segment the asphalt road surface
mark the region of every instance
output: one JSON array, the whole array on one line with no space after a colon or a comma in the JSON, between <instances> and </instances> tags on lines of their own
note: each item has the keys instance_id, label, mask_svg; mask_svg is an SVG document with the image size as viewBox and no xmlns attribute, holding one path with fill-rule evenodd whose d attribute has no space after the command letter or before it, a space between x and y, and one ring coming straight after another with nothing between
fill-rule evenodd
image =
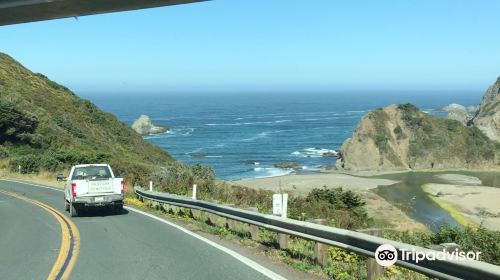
<instances>
[{"instance_id":1,"label":"asphalt road surface","mask_svg":"<svg viewBox=\"0 0 500 280\"><path fill-rule=\"evenodd\" d=\"M24 183L0 180L0 279L47 279L57 257L63 235L60 223L48 212L41 207L6 194L8 192L42 203L55 209L76 225L80 241L75 264L70 275L69 279L247 279L284 279L278 275L244 257L183 230L178 227L131 210L126 210L120 215L109 214L104 211L90 211L82 216L70 219L68 214L64 209L64 197L61 191L50 188L44 188Z\"/></svg>"}]
</instances>

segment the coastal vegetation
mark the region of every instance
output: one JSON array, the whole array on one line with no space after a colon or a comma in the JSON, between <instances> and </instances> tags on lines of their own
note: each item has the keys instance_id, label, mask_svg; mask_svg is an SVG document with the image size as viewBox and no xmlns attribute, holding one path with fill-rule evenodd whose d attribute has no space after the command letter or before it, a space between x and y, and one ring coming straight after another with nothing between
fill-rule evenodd
<instances>
[{"instance_id":1,"label":"coastal vegetation","mask_svg":"<svg viewBox=\"0 0 500 280\"><path fill-rule=\"evenodd\" d=\"M389 239L403 242L423 247L429 246L433 244L450 243L455 243L461 246L461 250L468 251L481 252L480 259L482 261L497 265L500 265L500 231L489 230L480 225L479 227L473 227L467 226L463 227L457 226L444 226L435 232L421 232L393 231L389 230L384 232L384 237Z\"/></svg>"}]
</instances>

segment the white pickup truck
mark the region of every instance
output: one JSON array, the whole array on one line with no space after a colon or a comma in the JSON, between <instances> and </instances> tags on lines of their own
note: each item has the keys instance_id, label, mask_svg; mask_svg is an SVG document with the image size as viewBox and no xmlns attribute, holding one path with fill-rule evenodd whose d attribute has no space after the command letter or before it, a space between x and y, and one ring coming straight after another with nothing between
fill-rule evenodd
<instances>
[{"instance_id":1,"label":"white pickup truck","mask_svg":"<svg viewBox=\"0 0 500 280\"><path fill-rule=\"evenodd\" d=\"M111 208L116 213L121 213L123 209L124 186L124 182L123 178L116 176L108 164L85 164L83 165L77 165L72 167L66 182L64 191L65 195L65 209L70 212L70 216L74 217L78 216L78 212L85 207L100 206Z\"/></svg>"}]
</instances>

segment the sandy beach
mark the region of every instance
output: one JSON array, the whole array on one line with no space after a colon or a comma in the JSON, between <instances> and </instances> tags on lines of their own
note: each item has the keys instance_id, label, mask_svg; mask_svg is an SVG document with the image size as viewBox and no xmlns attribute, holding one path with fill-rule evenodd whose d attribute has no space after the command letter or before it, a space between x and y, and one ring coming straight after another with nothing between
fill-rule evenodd
<instances>
[{"instance_id":1,"label":"sandy beach","mask_svg":"<svg viewBox=\"0 0 500 280\"><path fill-rule=\"evenodd\" d=\"M329 188L341 187L345 189L354 191L362 197L366 203L365 207L370 217L391 225L390 227L395 229L412 231L419 230L428 230L424 225L410 218L402 211L372 191L375 188L380 185L391 185L398 182L392 180L384 179L359 177L340 173L329 172L327 173L320 173L296 175L291 175L276 177L262 178L231 181L231 183L257 189L263 189L277 191L289 191L295 194L302 195L306 194L315 188L320 188L325 186Z\"/></svg>"},{"instance_id":2,"label":"sandy beach","mask_svg":"<svg viewBox=\"0 0 500 280\"><path fill-rule=\"evenodd\" d=\"M427 184L422 187L431 197L437 203L451 214L457 220L462 223L469 221L476 225L483 224L486 228L494 230L500 230L500 204L497 202L500 197L500 188L485 186L472 185L454 184ZM461 216L467 220L461 222Z\"/></svg>"},{"instance_id":3,"label":"sandy beach","mask_svg":"<svg viewBox=\"0 0 500 280\"><path fill-rule=\"evenodd\" d=\"M245 186L252 188L259 188L269 190L284 190L291 191L298 194L306 194L315 188L319 188L325 186L330 188L339 187L355 191L364 191L375 188L380 185L390 185L396 183L396 181L385 179L365 178L339 173L320 173L297 175L291 175L275 177L261 178L232 181L232 183Z\"/></svg>"}]
</instances>

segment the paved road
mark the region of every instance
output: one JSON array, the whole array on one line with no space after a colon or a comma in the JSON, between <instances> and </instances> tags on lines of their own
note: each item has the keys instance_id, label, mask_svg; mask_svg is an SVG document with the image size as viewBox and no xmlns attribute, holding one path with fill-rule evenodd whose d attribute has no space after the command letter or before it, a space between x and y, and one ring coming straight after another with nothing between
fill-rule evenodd
<instances>
[{"instance_id":1,"label":"paved road","mask_svg":"<svg viewBox=\"0 0 500 280\"><path fill-rule=\"evenodd\" d=\"M76 263L69 279L243 279L268 279L269 274L265 275L225 252L172 226L143 215L130 211L120 215L111 215L98 211L91 211L85 216L72 219L80 234L80 249ZM56 257L61 238L60 226L53 217L45 211L24 201L0 194L0 269L2 279L46 279ZM14 192L48 205L65 214L62 193L52 189L42 188L21 183L0 180L0 190Z\"/></svg>"}]
</instances>

